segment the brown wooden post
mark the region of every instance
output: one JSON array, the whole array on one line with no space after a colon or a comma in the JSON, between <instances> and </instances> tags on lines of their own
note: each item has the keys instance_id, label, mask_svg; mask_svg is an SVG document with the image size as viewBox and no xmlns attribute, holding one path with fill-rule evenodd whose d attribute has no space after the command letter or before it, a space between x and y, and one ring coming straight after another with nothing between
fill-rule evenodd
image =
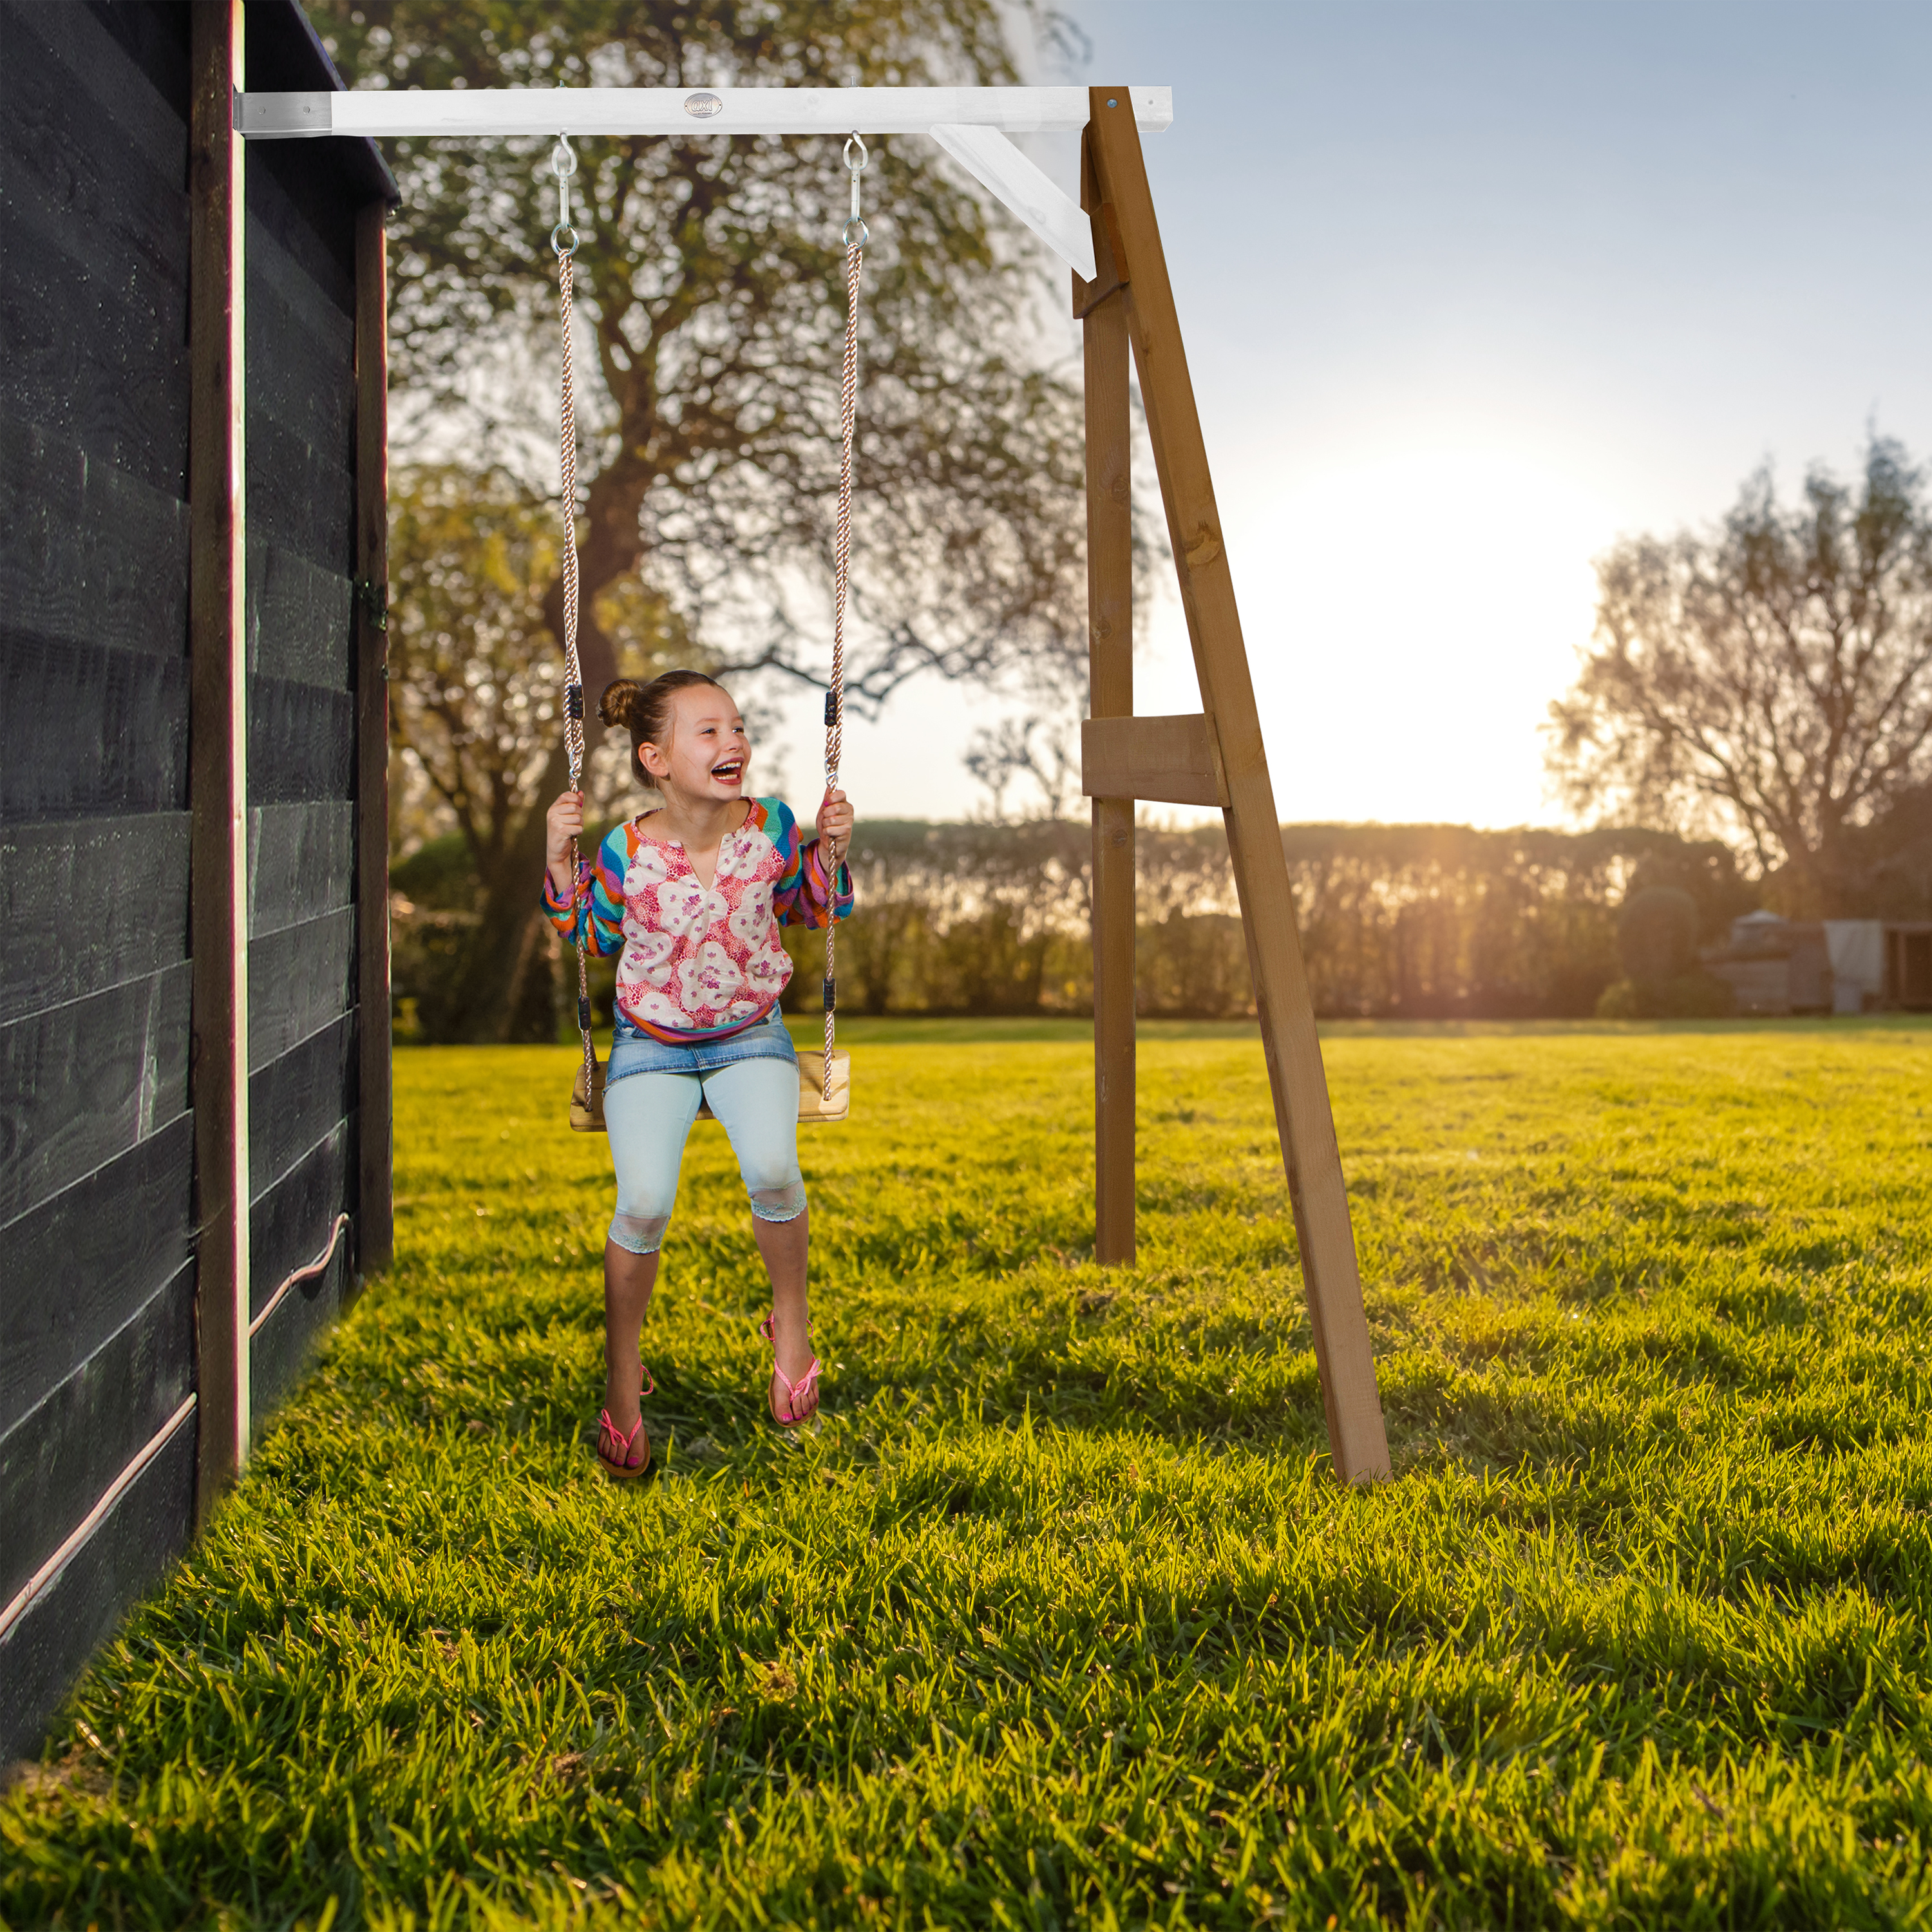
<instances>
[{"instance_id":1,"label":"brown wooden post","mask_svg":"<svg viewBox=\"0 0 1932 1932\"><path fill-rule=\"evenodd\" d=\"M250 1426L245 644L243 298L244 143L232 128L234 94L243 82L243 0L197 0L190 9L190 590L192 1026L190 1094L194 1116L196 1268L197 1521L202 1522L245 1459Z\"/></svg>"},{"instance_id":2,"label":"brown wooden post","mask_svg":"<svg viewBox=\"0 0 1932 1932\"><path fill-rule=\"evenodd\" d=\"M1097 279L1090 289L1075 278L1075 304L1083 323L1090 634L1090 715L1098 718L1132 713L1132 574L1128 328L1125 302L1117 286L1088 306L1089 297L1114 282L1102 236L1096 233ZM1094 980L1096 1167L1096 1260L1103 1264L1131 1264L1135 1255L1136 1013L1136 865L1133 802L1098 797L1092 801L1093 852L1091 913ZM1083 146L1082 206L1096 208L1091 165Z\"/></svg>"},{"instance_id":3,"label":"brown wooden post","mask_svg":"<svg viewBox=\"0 0 1932 1932\"><path fill-rule=\"evenodd\" d=\"M359 1096L356 1270L364 1276L387 1269L393 1257L392 1154L393 1150L390 933L388 921L386 319L386 210L376 202L358 211L356 232L356 545L357 760L356 797Z\"/></svg>"},{"instance_id":4,"label":"brown wooden post","mask_svg":"<svg viewBox=\"0 0 1932 1932\"><path fill-rule=\"evenodd\" d=\"M1128 89L1090 89L1088 146L1102 203L1100 221L1126 287L1130 328L1204 704L1228 798L1225 815L1298 1236L1334 1466L1344 1481L1387 1477L1389 1459L1344 1183L1260 724L1204 442Z\"/></svg>"}]
</instances>

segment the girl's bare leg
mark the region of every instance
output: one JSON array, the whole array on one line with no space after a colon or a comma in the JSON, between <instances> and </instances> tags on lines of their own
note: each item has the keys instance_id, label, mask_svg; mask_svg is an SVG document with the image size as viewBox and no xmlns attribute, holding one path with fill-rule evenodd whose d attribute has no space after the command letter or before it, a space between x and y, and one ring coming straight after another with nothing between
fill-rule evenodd
<instances>
[{"instance_id":1,"label":"girl's bare leg","mask_svg":"<svg viewBox=\"0 0 1932 1932\"><path fill-rule=\"evenodd\" d=\"M640 1350L641 1329L653 1289L659 1261L657 1252L638 1256L608 1240L604 1252L606 1390L605 1406L615 1426L628 1434L640 1416Z\"/></svg>"},{"instance_id":2,"label":"girl's bare leg","mask_svg":"<svg viewBox=\"0 0 1932 1932\"><path fill-rule=\"evenodd\" d=\"M754 1236L772 1283L776 1360L780 1370L794 1384L802 1377L814 1355L809 1341L807 1285L809 1230L808 1208L789 1221L771 1221L754 1217ZM815 1390L806 1414L817 1408Z\"/></svg>"}]
</instances>

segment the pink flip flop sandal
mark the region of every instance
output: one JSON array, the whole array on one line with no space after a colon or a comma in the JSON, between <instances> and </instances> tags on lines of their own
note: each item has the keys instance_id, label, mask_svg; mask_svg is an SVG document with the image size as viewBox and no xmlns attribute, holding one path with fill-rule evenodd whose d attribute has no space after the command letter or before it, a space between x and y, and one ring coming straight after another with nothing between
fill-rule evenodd
<instances>
[{"instance_id":1,"label":"pink flip flop sandal","mask_svg":"<svg viewBox=\"0 0 1932 1932\"><path fill-rule=\"evenodd\" d=\"M759 1326L758 1334L774 1346L773 1381L784 1386L786 1406L782 1413L775 1395L768 1384L768 1406L773 1420L783 1427L793 1428L810 1419L818 1411L817 1382L822 1370L820 1360L814 1356L804 1373L795 1384L776 1366L774 1318L768 1316Z\"/></svg>"},{"instance_id":2,"label":"pink flip flop sandal","mask_svg":"<svg viewBox=\"0 0 1932 1932\"><path fill-rule=\"evenodd\" d=\"M627 1433L616 1428L607 1409L601 1412L596 1454L607 1475L614 1480L628 1480L643 1475L651 1466L652 1445L641 1414L634 1429ZM640 1400L655 1392L655 1382L645 1370L641 1376ZM640 1440L644 1448L641 1458L633 1463L631 1456Z\"/></svg>"}]
</instances>

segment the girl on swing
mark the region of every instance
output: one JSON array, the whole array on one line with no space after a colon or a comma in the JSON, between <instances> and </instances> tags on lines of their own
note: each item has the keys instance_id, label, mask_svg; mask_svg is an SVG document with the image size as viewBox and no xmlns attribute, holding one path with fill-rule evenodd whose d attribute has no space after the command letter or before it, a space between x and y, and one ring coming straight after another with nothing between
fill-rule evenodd
<instances>
[{"instance_id":1,"label":"girl on swing","mask_svg":"<svg viewBox=\"0 0 1932 1932\"><path fill-rule=\"evenodd\" d=\"M606 689L598 710L604 724L631 732L634 769L664 805L619 825L572 878L568 853L584 826L583 794L566 790L548 808L544 906L554 926L599 955L617 955L615 1031L605 1076L604 1111L616 1180L616 1203L604 1250L606 1393L596 1454L614 1479L640 1476L651 1460L640 1400L654 1386L640 1369L640 1336L674 1202L683 1144L703 1100L726 1130L749 1196L756 1239L772 1286L772 1310L759 1330L775 1351L767 1404L776 1422L792 1427L816 1413L820 1364L810 1348L807 1296L808 1212L796 1154L797 1058L778 1006L792 969L776 930L782 924L820 928L849 915L854 902L846 854L854 817L842 790L828 793L809 842L781 800L746 795L750 747L742 716L724 688L701 672L680 669L643 685L621 679Z\"/></svg>"}]
</instances>

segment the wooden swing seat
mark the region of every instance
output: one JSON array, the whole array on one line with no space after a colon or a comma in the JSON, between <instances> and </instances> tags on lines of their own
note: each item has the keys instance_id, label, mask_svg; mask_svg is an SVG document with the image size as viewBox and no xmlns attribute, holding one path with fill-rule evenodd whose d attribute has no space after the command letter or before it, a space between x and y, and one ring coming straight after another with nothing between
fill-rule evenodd
<instances>
[{"instance_id":1,"label":"wooden swing seat","mask_svg":"<svg viewBox=\"0 0 1932 1932\"><path fill-rule=\"evenodd\" d=\"M824 1093L825 1053L820 1049L800 1049L797 1054L800 1084L798 1121L800 1125L844 1122L850 1116L850 1054L835 1048L831 1054L831 1091L829 1100ZM570 1101L569 1118L572 1130L586 1132L607 1132L603 1108L604 1066L596 1061L595 1092L586 1095L586 1069L579 1063ZM700 1102L698 1118L716 1119L707 1104Z\"/></svg>"}]
</instances>

